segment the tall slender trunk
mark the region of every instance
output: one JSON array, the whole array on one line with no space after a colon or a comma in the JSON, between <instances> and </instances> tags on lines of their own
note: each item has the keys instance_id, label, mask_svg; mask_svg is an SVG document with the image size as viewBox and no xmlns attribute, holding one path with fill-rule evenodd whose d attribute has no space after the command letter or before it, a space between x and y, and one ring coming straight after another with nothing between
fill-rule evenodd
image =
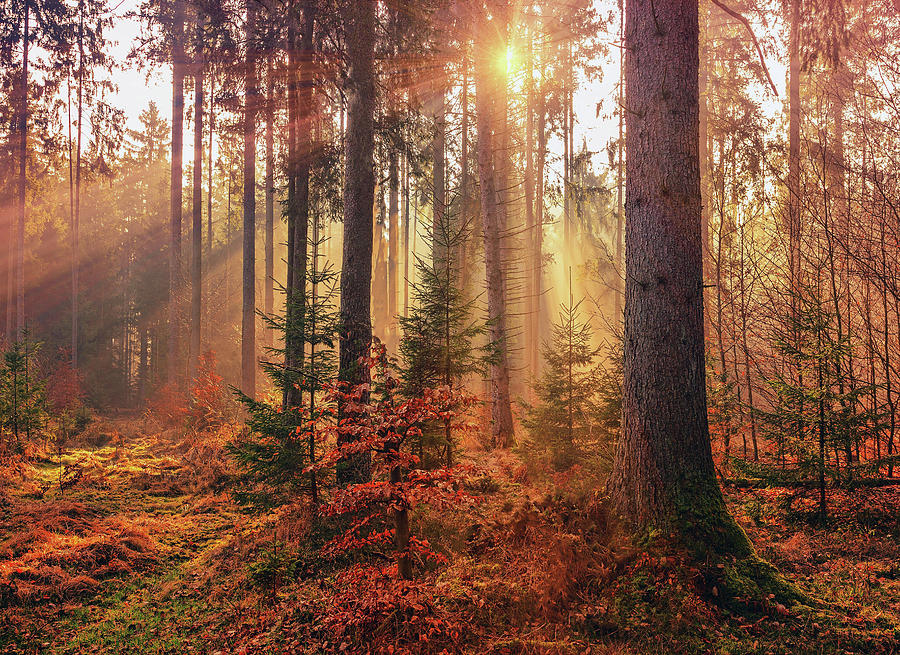
<instances>
[{"instance_id":1,"label":"tall slender trunk","mask_svg":"<svg viewBox=\"0 0 900 655\"><path fill-rule=\"evenodd\" d=\"M389 351L395 352L398 344L397 315L398 289L399 221L399 155L397 149L392 146L389 153L388 178L389 193L388 198L388 299L387 307L388 319L387 343Z\"/></svg>"},{"instance_id":2,"label":"tall slender trunk","mask_svg":"<svg viewBox=\"0 0 900 655\"><path fill-rule=\"evenodd\" d=\"M540 343L538 336L538 319L536 282L533 270L540 265L537 255L536 245L537 241L534 204L535 187L534 176L534 103L533 58L528 56L528 65L526 71L526 102L524 130L525 128L524 169L525 221L527 252L525 269L526 299L527 304L525 337L526 361L532 376L536 374L539 359ZM528 39L529 47L533 39L529 31Z\"/></svg>"},{"instance_id":3,"label":"tall slender trunk","mask_svg":"<svg viewBox=\"0 0 900 655\"><path fill-rule=\"evenodd\" d=\"M710 258L709 245L709 231L711 196L709 177L709 159L710 155L708 126L709 122L709 91L708 87L710 66L709 57L708 12L701 9L701 40L702 44L700 58L699 97L699 155L701 198L701 237L703 252L703 280L708 279Z\"/></svg>"},{"instance_id":4,"label":"tall slender trunk","mask_svg":"<svg viewBox=\"0 0 900 655\"><path fill-rule=\"evenodd\" d=\"M536 318L536 337L538 344L542 343L546 333L549 314L546 311L543 286L543 236L544 214L545 168L547 153L547 138L546 129L547 109L544 88L545 81L542 69L541 86L537 124L537 148L535 210L535 254L536 266L533 272L536 302L535 306ZM541 360L539 356L534 371L535 376L540 375L541 365ZM543 61L546 52L546 45L541 49Z\"/></svg>"},{"instance_id":5,"label":"tall slender trunk","mask_svg":"<svg viewBox=\"0 0 900 655\"><path fill-rule=\"evenodd\" d=\"M624 0L620 0L620 13L621 11L619 38L620 54L620 75L618 87L618 106L617 110L618 124L617 159L616 167L617 203L615 243L616 270L615 309L615 320L614 325L618 326L619 322L622 318L622 311L623 293L621 280L624 280L624 264L623 260L624 246L624 153L624 124L625 120L624 111L625 60L624 39L624 27L625 21ZM701 150L701 174L703 170L702 155ZM701 141L703 136L701 126Z\"/></svg>"},{"instance_id":6,"label":"tall slender trunk","mask_svg":"<svg viewBox=\"0 0 900 655\"><path fill-rule=\"evenodd\" d=\"M192 296L191 301L191 341L189 371L189 379L193 380L196 376L198 359L201 353L202 265L202 242L203 230L202 209L203 135L204 77L202 55L199 51L195 56L194 69L194 138L192 198L192 248L191 271ZM198 19L198 50L202 37L202 30Z\"/></svg>"},{"instance_id":7,"label":"tall slender trunk","mask_svg":"<svg viewBox=\"0 0 900 655\"><path fill-rule=\"evenodd\" d=\"M477 149L484 241L490 339L497 351L492 361L490 374L491 404L491 438L494 446L505 447L510 445L514 436L509 387L508 348L506 330L507 316L505 290L505 274L502 257L503 230L500 204L496 187L495 154L493 131L496 123L493 100L498 88L490 83L491 75L488 53L493 52L491 35L495 27L482 16L476 37L475 62Z\"/></svg>"},{"instance_id":8,"label":"tall slender trunk","mask_svg":"<svg viewBox=\"0 0 900 655\"><path fill-rule=\"evenodd\" d=\"M404 268L404 296L403 311L404 317L408 317L409 309L409 300L410 248L410 191L409 168L409 156L406 154L403 161L403 193L404 203L403 236Z\"/></svg>"},{"instance_id":9,"label":"tall slender trunk","mask_svg":"<svg viewBox=\"0 0 900 655\"><path fill-rule=\"evenodd\" d=\"M309 219L309 185L312 143L310 118L313 100L312 65L315 18L315 2L308 2L304 5L303 16L292 81L293 90L288 99L292 109L293 123L293 150L291 155L288 217L289 221L289 270L286 342L286 365L295 380L304 363L305 320L307 269L307 254ZM285 391L286 406L296 407L302 405L302 389L294 383Z\"/></svg>"},{"instance_id":10,"label":"tall slender trunk","mask_svg":"<svg viewBox=\"0 0 900 655\"><path fill-rule=\"evenodd\" d=\"M255 293L256 271L255 235L256 221L256 113L258 98L256 62L256 0L246 0L246 56L244 76L244 112L243 137L244 141L243 162L243 243L241 349L241 364L242 392L251 397L255 397L256 367L256 300Z\"/></svg>"},{"instance_id":11,"label":"tall slender trunk","mask_svg":"<svg viewBox=\"0 0 900 655\"><path fill-rule=\"evenodd\" d=\"M800 216L800 122L801 118L800 95L800 10L801 0L791 0L790 9L788 96L789 131L787 193L787 211L788 217L790 282L792 304L792 312L795 317L799 310L801 217Z\"/></svg>"},{"instance_id":12,"label":"tall slender trunk","mask_svg":"<svg viewBox=\"0 0 900 655\"><path fill-rule=\"evenodd\" d=\"M266 86L265 129L265 268L264 295L264 311L267 316L272 316L274 309L274 158L274 72L272 56L267 57ZM274 335L272 329L266 328L264 338L264 344L268 349L274 346Z\"/></svg>"},{"instance_id":13,"label":"tall slender trunk","mask_svg":"<svg viewBox=\"0 0 900 655\"><path fill-rule=\"evenodd\" d=\"M469 220L469 187L470 183L469 166L469 82L468 57L464 46L462 54L462 79L461 102L460 196L460 214L459 221L460 231L458 249L459 272L460 276L459 284L462 289L466 289L468 282L468 256Z\"/></svg>"},{"instance_id":14,"label":"tall slender trunk","mask_svg":"<svg viewBox=\"0 0 900 655\"><path fill-rule=\"evenodd\" d=\"M345 139L344 228L340 312L342 331L339 350L339 379L351 386L369 383L369 370L359 362L368 355L372 337L370 305L373 235L373 209L375 185L374 170L374 139L375 85L374 55L376 14L376 2L372 0L359 0L348 4L344 11L345 28L349 69L347 77L347 125ZM371 476L370 454L364 453L343 461L337 472L338 482L343 484L368 480ZM348 416L347 406L341 408L342 415Z\"/></svg>"},{"instance_id":15,"label":"tall slender trunk","mask_svg":"<svg viewBox=\"0 0 900 655\"><path fill-rule=\"evenodd\" d=\"M448 238L450 234L445 184L446 170L445 148L446 144L446 94L443 70L434 83L433 109L432 114L434 125L431 147L432 163L432 186L431 193L432 199L433 219L431 233L433 251L432 255L433 265L436 271L442 269L444 264L443 259L450 255L447 251L448 243Z\"/></svg>"},{"instance_id":16,"label":"tall slender trunk","mask_svg":"<svg viewBox=\"0 0 900 655\"><path fill-rule=\"evenodd\" d=\"M177 378L176 371L178 356L178 310L181 288L182 251L181 253L183 162L184 81L184 53L183 36L185 17L183 0L175 0L175 15L173 45L173 95L170 192L170 220L168 326L167 379L170 384L175 383Z\"/></svg>"},{"instance_id":17,"label":"tall slender trunk","mask_svg":"<svg viewBox=\"0 0 900 655\"><path fill-rule=\"evenodd\" d=\"M16 260L16 275L17 293L16 304L17 326L16 341L26 327L25 314L24 253L25 245L26 197L27 180L26 176L27 154L27 137L29 109L28 104L28 83L30 2L26 1L24 13L22 69L22 75L20 83L18 115L18 160L19 165L18 178L18 220L16 241L17 245Z\"/></svg>"},{"instance_id":18,"label":"tall slender trunk","mask_svg":"<svg viewBox=\"0 0 900 655\"><path fill-rule=\"evenodd\" d=\"M208 159L207 170L207 242L206 255L208 260L211 260L213 241L213 152L215 113L214 101L215 79L214 74L210 74L209 127Z\"/></svg>"},{"instance_id":19,"label":"tall slender trunk","mask_svg":"<svg viewBox=\"0 0 900 655\"><path fill-rule=\"evenodd\" d=\"M72 299L71 334L71 355L72 367L78 369L79 297L80 218L81 196L81 167L82 139L83 101L84 61L83 40L83 19L84 11L83 0L79 0L79 14L78 43L79 63L77 93L77 119L74 210L72 217L72 254L71 287Z\"/></svg>"}]
</instances>

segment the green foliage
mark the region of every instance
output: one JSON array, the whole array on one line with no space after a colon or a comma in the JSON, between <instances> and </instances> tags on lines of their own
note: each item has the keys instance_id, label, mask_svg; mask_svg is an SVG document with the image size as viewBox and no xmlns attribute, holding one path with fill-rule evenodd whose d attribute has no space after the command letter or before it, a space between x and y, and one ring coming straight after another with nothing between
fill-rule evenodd
<instances>
[{"instance_id":1,"label":"green foliage","mask_svg":"<svg viewBox=\"0 0 900 655\"><path fill-rule=\"evenodd\" d=\"M582 301L576 303L570 298L570 302L561 306L558 321L553 325L550 340L544 344L543 353L546 365L544 372L533 387L538 402L532 404L524 403L525 415L522 421L529 433L533 447L548 453L554 467L560 469L567 468L584 457L588 449L594 453L605 451L609 460L621 420L621 359L614 349L608 358L610 365L604 367L597 362L603 350L594 345L593 331L588 323L582 320L580 309Z\"/></svg>"},{"instance_id":2,"label":"green foliage","mask_svg":"<svg viewBox=\"0 0 900 655\"><path fill-rule=\"evenodd\" d=\"M30 333L26 328L18 340L3 354L2 367L0 371L0 428L12 436L17 447L22 445L20 440L23 436L30 440L33 433L42 429L48 419L48 409L44 382L37 375L37 355L41 347L41 343L29 340Z\"/></svg>"},{"instance_id":3,"label":"green foliage","mask_svg":"<svg viewBox=\"0 0 900 655\"><path fill-rule=\"evenodd\" d=\"M427 390L445 386L452 391L458 389L469 376L482 373L492 354L492 345L483 346L488 325L475 319L476 300L468 295L459 283L461 276L459 257L455 256L463 245L466 227L454 225L447 211L444 220L426 239L433 256L428 260L416 256L417 281L411 285L411 306L408 316L397 317L403 334L399 347L402 361L400 372L403 394L408 398L419 397ZM426 459L436 451L443 451L445 463L451 463L454 446L453 434L446 421L423 426L419 455Z\"/></svg>"},{"instance_id":4,"label":"green foliage","mask_svg":"<svg viewBox=\"0 0 900 655\"><path fill-rule=\"evenodd\" d=\"M835 482L840 482L839 462L831 453L845 453L848 477L851 470L853 448L867 439L871 432L882 427L884 413L879 407L874 411L861 402L862 396L871 394L872 386L850 383L840 365L854 351L851 335L838 336L834 325L835 317L828 303L822 299L816 289L806 286L797 293L795 314L787 319L787 331L775 340L774 346L783 363L766 381L772 392L772 409L759 411L767 435L778 447L779 463L784 470L790 461L794 477L808 480L815 475L828 477Z\"/></svg>"},{"instance_id":5,"label":"green foliage","mask_svg":"<svg viewBox=\"0 0 900 655\"><path fill-rule=\"evenodd\" d=\"M338 316L335 304L338 292L337 275L329 265L318 271L318 252L322 242L313 239L307 274L307 289L294 302L302 305L302 312L296 305L283 316L263 316L270 328L283 335L292 335L306 352L302 360L286 365L284 346L272 348L263 368L277 390L277 397L258 400L236 392L248 415L246 431L228 446L241 472L234 492L240 501L263 507L270 507L284 503L299 493L307 493L316 497L318 487L314 471L303 473L316 459L315 427L332 418L334 409L322 392L325 385L336 378L336 352Z\"/></svg>"}]
</instances>

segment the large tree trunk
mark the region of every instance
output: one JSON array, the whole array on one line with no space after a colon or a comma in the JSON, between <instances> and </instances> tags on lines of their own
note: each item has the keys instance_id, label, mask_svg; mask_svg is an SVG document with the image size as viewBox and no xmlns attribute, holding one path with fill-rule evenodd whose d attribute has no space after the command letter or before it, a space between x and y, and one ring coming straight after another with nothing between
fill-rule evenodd
<instances>
[{"instance_id":1,"label":"large tree trunk","mask_svg":"<svg viewBox=\"0 0 900 655\"><path fill-rule=\"evenodd\" d=\"M202 277L202 240L203 232L202 201L203 129L204 81L202 55L196 54L194 75L194 154L192 196L192 249L191 272L192 295L191 302L191 343L189 368L191 381L196 375L198 358L201 353L201 333ZM203 34L198 24L198 43Z\"/></svg>"},{"instance_id":2,"label":"large tree trunk","mask_svg":"<svg viewBox=\"0 0 900 655\"><path fill-rule=\"evenodd\" d=\"M170 384L175 382L178 350L178 309L182 263L181 242L182 220L183 131L184 109L184 57L183 34L185 18L183 0L175 0L175 17L173 49L173 103L171 152L169 278L167 379Z\"/></svg>"},{"instance_id":3,"label":"large tree trunk","mask_svg":"<svg viewBox=\"0 0 900 655\"><path fill-rule=\"evenodd\" d=\"M242 391L248 396L255 397L256 365L256 354L255 329L256 325L255 276L256 258L255 254L256 170L256 106L258 98L256 63L256 0L247 0L246 5L246 49L245 76L243 178L243 272L241 346Z\"/></svg>"},{"instance_id":4,"label":"large tree trunk","mask_svg":"<svg viewBox=\"0 0 900 655\"><path fill-rule=\"evenodd\" d=\"M340 315L341 325L339 379L351 386L369 383L369 369L360 364L360 359L368 355L372 336L370 309L373 234L374 172L374 126L375 92L374 52L375 36L375 0L352 0L343 8L349 67L346 92L348 103L345 142L344 227ZM368 480L370 476L370 455L366 453L354 457L340 465L337 473L339 484Z\"/></svg>"},{"instance_id":5,"label":"large tree trunk","mask_svg":"<svg viewBox=\"0 0 900 655\"><path fill-rule=\"evenodd\" d=\"M506 332L506 317L505 276L502 258L503 229L495 176L493 132L494 118L493 97L498 88L490 82L491 76L489 54L495 50L490 47L493 41L490 37L496 28L483 18L477 36L475 64L477 148L485 256L488 310L491 340L498 351L491 364L490 378L492 427L491 432L492 443L496 446L505 447L511 444L514 435L509 388L509 371Z\"/></svg>"},{"instance_id":6,"label":"large tree trunk","mask_svg":"<svg viewBox=\"0 0 900 655\"><path fill-rule=\"evenodd\" d=\"M628 226L626 246L625 353L623 410L624 432L619 443L610 488L614 507L639 529L653 526L675 536L695 557L739 557L754 565L731 569L735 575L748 576L761 585L764 578L778 594L784 592L769 566L755 557L749 541L728 514L715 476L706 412L702 286L701 206L699 165L698 38L698 5L680 0L628 0L626 11L626 207ZM730 594L729 579L723 579L719 592Z\"/></svg>"},{"instance_id":7,"label":"large tree trunk","mask_svg":"<svg viewBox=\"0 0 900 655\"><path fill-rule=\"evenodd\" d=\"M27 155L28 105L28 74L30 5L26 1L24 14L22 71L19 94L18 123L18 160L19 167L17 184L18 188L18 219L16 241L17 245L16 258L16 280L17 288L16 301L17 329L16 340L20 338L26 325L25 316L24 252L25 248L26 194L27 182L26 171Z\"/></svg>"}]
</instances>

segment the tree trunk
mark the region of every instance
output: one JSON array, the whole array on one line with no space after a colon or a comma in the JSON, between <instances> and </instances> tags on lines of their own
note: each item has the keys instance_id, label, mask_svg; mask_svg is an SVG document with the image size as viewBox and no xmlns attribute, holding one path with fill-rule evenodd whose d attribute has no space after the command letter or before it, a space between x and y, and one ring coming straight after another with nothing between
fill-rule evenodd
<instances>
[{"instance_id":1,"label":"tree trunk","mask_svg":"<svg viewBox=\"0 0 900 655\"><path fill-rule=\"evenodd\" d=\"M178 310L182 262L181 243L182 220L183 132L184 110L184 55L183 36L185 16L183 0L175 0L175 16L173 50L173 99L171 157L169 274L167 379L170 384L176 383L176 370L178 355Z\"/></svg>"},{"instance_id":2,"label":"tree trunk","mask_svg":"<svg viewBox=\"0 0 900 655\"><path fill-rule=\"evenodd\" d=\"M288 223L289 236L288 251L288 289L286 314L288 318L285 335L286 368L294 377L303 366L305 331L304 327L307 272L307 256L309 217L309 184L312 142L309 117L312 109L313 97L312 65L315 18L315 2L307 2L304 7L303 18L299 39L298 57L294 61L291 84L288 98L292 129L289 133L292 145L289 166L290 183L289 188ZM298 407L302 404L303 393L297 385L291 385L285 392L285 407Z\"/></svg>"},{"instance_id":3,"label":"tree trunk","mask_svg":"<svg viewBox=\"0 0 900 655\"><path fill-rule=\"evenodd\" d=\"M206 255L208 260L211 260L213 243L213 147L215 123L214 100L215 78L214 74L209 74L210 80L209 119L209 134L208 153L207 176L207 242Z\"/></svg>"},{"instance_id":4,"label":"tree trunk","mask_svg":"<svg viewBox=\"0 0 900 655\"><path fill-rule=\"evenodd\" d=\"M26 198L27 179L26 175L27 155L27 137L29 109L28 104L28 73L30 4L26 1L24 12L22 74L20 84L18 118L18 136L19 140L18 149L19 166L18 177L18 220L16 241L17 245L16 260L16 273L17 295L16 300L17 330L15 341L19 339L26 326L25 317L24 251L25 245Z\"/></svg>"},{"instance_id":5,"label":"tree trunk","mask_svg":"<svg viewBox=\"0 0 900 655\"><path fill-rule=\"evenodd\" d=\"M345 5L344 16L349 67L346 92L348 105L345 145L344 218L343 258L341 281L340 319L342 327L339 351L339 380L353 386L369 383L369 369L359 361L368 355L372 336L370 306L373 236L373 209L375 185L374 170L374 126L375 92L374 50L376 21L374 0L356 0ZM337 471L338 482L344 484L368 480L371 474L370 454L364 453L342 462ZM341 407L342 414L347 417L347 407Z\"/></svg>"},{"instance_id":6,"label":"tree trunk","mask_svg":"<svg viewBox=\"0 0 900 655\"><path fill-rule=\"evenodd\" d=\"M736 574L774 579L772 569L756 558L748 539L728 515L715 475L707 422L702 294L701 203L699 165L698 4L676 0L629 0L626 9L626 208L627 222L623 410L624 427L609 488L615 508L639 529L653 526L673 535L696 557L729 555L752 560L756 567Z\"/></svg>"},{"instance_id":7,"label":"tree trunk","mask_svg":"<svg viewBox=\"0 0 900 655\"><path fill-rule=\"evenodd\" d=\"M478 31L475 62L477 148L485 256L488 314L490 329L490 338L498 352L491 363L490 377L491 399L491 437L493 445L500 447L510 446L514 436L509 388L509 370L506 337L506 319L505 275L502 258L502 246L503 234L495 176L493 132L494 121L493 96L498 90L490 82L491 77L489 53L493 51L489 34L493 31L493 25L488 25L486 19L482 18L483 23Z\"/></svg>"},{"instance_id":8,"label":"tree trunk","mask_svg":"<svg viewBox=\"0 0 900 655\"><path fill-rule=\"evenodd\" d=\"M624 277L623 263L624 245L624 223L625 219L624 204L624 126L625 119L624 110L625 65L624 32L625 19L624 6L624 0L621 0L620 12L621 10L619 39L620 47L620 76L618 88L618 106L617 110L618 126L617 158L616 167L617 205L615 243L615 269L617 277L615 291L615 307L614 326L618 327L622 317L622 305L623 297L621 281ZM703 129L701 120L701 139Z\"/></svg>"},{"instance_id":9,"label":"tree trunk","mask_svg":"<svg viewBox=\"0 0 900 655\"><path fill-rule=\"evenodd\" d=\"M469 148L469 81L468 56L464 48L462 54L463 59L462 63L461 122L460 183L460 237L458 246L459 252L459 260L460 288L466 290L468 283L468 241L470 228L469 223Z\"/></svg>"},{"instance_id":10,"label":"tree trunk","mask_svg":"<svg viewBox=\"0 0 900 655\"><path fill-rule=\"evenodd\" d=\"M793 316L797 316L800 285L800 234L801 230L800 203L800 68L799 42L800 38L800 0L790 0L789 63L788 98L789 106L789 145L787 189L787 213L789 240L789 258L791 299Z\"/></svg>"},{"instance_id":11,"label":"tree trunk","mask_svg":"<svg viewBox=\"0 0 900 655\"><path fill-rule=\"evenodd\" d=\"M524 171L525 226L527 250L525 271L526 297L527 306L525 335L526 361L532 376L536 374L539 359L540 343L538 338L537 293L533 270L541 264L536 255L537 229L535 223L534 198L535 191L534 174L534 104L533 57L528 57L528 66L526 74L525 142L524 155L525 160ZM528 41L530 46L532 39L529 31Z\"/></svg>"},{"instance_id":12,"label":"tree trunk","mask_svg":"<svg viewBox=\"0 0 900 655\"><path fill-rule=\"evenodd\" d=\"M387 345L390 352L396 352L399 337L396 317L398 313L398 286L399 224L399 153L392 145L389 155L388 183L389 187L388 214L388 319Z\"/></svg>"},{"instance_id":13,"label":"tree trunk","mask_svg":"<svg viewBox=\"0 0 900 655\"><path fill-rule=\"evenodd\" d=\"M256 63L256 5L254 0L246 0L246 51L245 74L243 178L243 252L241 350L242 392L251 397L255 397L256 359L255 329L256 325L255 284L255 258L256 166L256 105L258 98Z\"/></svg>"},{"instance_id":14,"label":"tree trunk","mask_svg":"<svg viewBox=\"0 0 900 655\"><path fill-rule=\"evenodd\" d=\"M191 272L192 295L191 304L191 343L189 368L191 381L196 377L198 359L201 353L201 340L202 274L202 240L203 232L202 201L203 129L204 81L202 55L197 53L194 74L194 154L192 196L192 249ZM202 36L202 30L198 23L198 45Z\"/></svg>"},{"instance_id":15,"label":"tree trunk","mask_svg":"<svg viewBox=\"0 0 900 655\"><path fill-rule=\"evenodd\" d=\"M78 368L79 298L80 216L81 196L81 166L82 144L83 98L84 61L83 42L83 2L79 2L79 17L78 40L79 64L77 94L77 120L74 210L72 220L72 268L71 275L72 281L71 354L72 368Z\"/></svg>"},{"instance_id":16,"label":"tree trunk","mask_svg":"<svg viewBox=\"0 0 900 655\"><path fill-rule=\"evenodd\" d=\"M265 271L264 294L264 311L267 316L272 316L274 311L274 156L274 74L272 57L270 56L267 62L266 84L265 165ZM272 329L266 328L264 338L264 343L267 348L272 348L274 344L274 335Z\"/></svg>"}]
</instances>

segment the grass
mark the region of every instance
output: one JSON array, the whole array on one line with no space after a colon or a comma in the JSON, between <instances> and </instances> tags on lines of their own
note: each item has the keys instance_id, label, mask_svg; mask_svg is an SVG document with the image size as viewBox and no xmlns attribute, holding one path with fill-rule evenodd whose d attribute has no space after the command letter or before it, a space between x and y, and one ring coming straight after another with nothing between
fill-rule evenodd
<instances>
[{"instance_id":1,"label":"grass","mask_svg":"<svg viewBox=\"0 0 900 655\"><path fill-rule=\"evenodd\" d=\"M736 607L717 597L717 575L669 550L662 541L638 549L608 521L596 481L582 471L560 476L524 475L521 461L511 453L478 454L481 469L467 486L481 501L463 512L424 511L413 517L413 529L431 541L450 562L419 571L412 586L395 588L372 569L357 569L359 560L323 563L315 547L333 528L311 521L302 508L261 516L248 515L233 504L220 484L212 446L199 459L189 454L199 445L145 433L124 421L112 427L124 435L117 446L75 447L64 455L63 466L83 472L78 482L60 492L56 459L38 461L13 483L3 486L9 512L0 517L0 604L11 567L38 567L56 561L65 576L95 575L96 586L11 602L0 613L0 653L283 653L360 652L392 645L410 652L607 654L670 653L900 653L900 489L863 489L833 499L834 513L826 525L811 520L815 499L781 489L725 490L729 510L760 552L817 605L786 608L772 598L755 599L753 606ZM287 564L262 577L257 569L276 540ZM146 551L133 556L113 548L130 531L146 539ZM83 553L118 552L122 565L98 573L98 558L84 558Z\"/></svg>"}]
</instances>

